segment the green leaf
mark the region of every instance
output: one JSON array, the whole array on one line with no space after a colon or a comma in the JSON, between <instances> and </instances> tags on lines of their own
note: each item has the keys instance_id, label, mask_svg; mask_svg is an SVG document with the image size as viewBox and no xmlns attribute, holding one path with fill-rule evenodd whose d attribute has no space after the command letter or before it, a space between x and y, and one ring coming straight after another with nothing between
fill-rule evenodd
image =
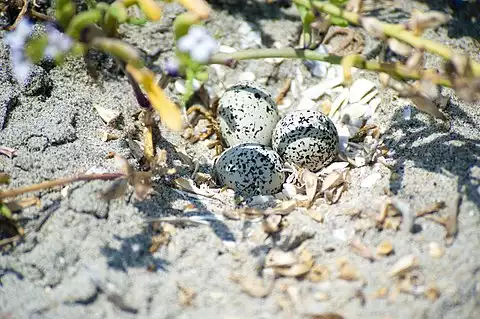
<instances>
[{"instance_id":1,"label":"green leaf","mask_svg":"<svg viewBox=\"0 0 480 319\"><path fill-rule=\"evenodd\" d=\"M132 17L128 17L126 22L129 24L142 26L146 24L148 21L149 20L145 17L141 18Z\"/></svg>"},{"instance_id":2,"label":"green leaf","mask_svg":"<svg viewBox=\"0 0 480 319\"><path fill-rule=\"evenodd\" d=\"M116 2L112 4L109 9L109 14L113 16L118 22L123 23L127 20L128 16L127 13L125 6L121 3Z\"/></svg>"},{"instance_id":3,"label":"green leaf","mask_svg":"<svg viewBox=\"0 0 480 319\"><path fill-rule=\"evenodd\" d=\"M345 5L348 1L349 0L329 0L329 2L337 6L341 6Z\"/></svg>"},{"instance_id":4,"label":"green leaf","mask_svg":"<svg viewBox=\"0 0 480 319\"><path fill-rule=\"evenodd\" d=\"M13 216L11 211L8 207L8 206L1 202L0 203L0 216L3 216L8 219L12 219Z\"/></svg>"},{"instance_id":5,"label":"green leaf","mask_svg":"<svg viewBox=\"0 0 480 319\"><path fill-rule=\"evenodd\" d=\"M314 20L315 20L315 16L312 11L305 7L300 5L296 5L296 6L301 18L303 27L302 34L303 32L304 45L309 46L311 41L312 41L312 30L311 25Z\"/></svg>"},{"instance_id":6,"label":"green leaf","mask_svg":"<svg viewBox=\"0 0 480 319\"><path fill-rule=\"evenodd\" d=\"M44 51L48 43L48 39L46 35L43 35L36 37L29 40L26 46L25 52L28 58L35 64L39 63L42 60L44 55Z\"/></svg>"},{"instance_id":7,"label":"green leaf","mask_svg":"<svg viewBox=\"0 0 480 319\"><path fill-rule=\"evenodd\" d=\"M331 16L330 19L331 23L338 26L345 27L349 25L348 21L344 19L339 17Z\"/></svg>"}]
</instances>

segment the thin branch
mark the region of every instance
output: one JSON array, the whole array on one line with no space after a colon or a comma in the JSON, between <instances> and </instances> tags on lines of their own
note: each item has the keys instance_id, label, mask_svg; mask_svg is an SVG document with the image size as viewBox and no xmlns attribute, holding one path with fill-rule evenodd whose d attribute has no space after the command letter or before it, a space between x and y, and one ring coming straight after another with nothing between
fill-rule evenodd
<instances>
[{"instance_id":1,"label":"thin branch","mask_svg":"<svg viewBox=\"0 0 480 319\"><path fill-rule=\"evenodd\" d=\"M79 181L104 180L111 180L126 176L122 173L104 173L102 174L83 174L71 177L57 179L57 180L48 181L28 186L12 189L10 190L0 191L0 200L8 198L13 197L27 193L55 187L64 185Z\"/></svg>"},{"instance_id":2,"label":"thin branch","mask_svg":"<svg viewBox=\"0 0 480 319\"><path fill-rule=\"evenodd\" d=\"M343 57L332 55L325 55L312 50L288 48L280 49L256 49L242 50L231 53L222 53L214 54L210 59L209 64L219 64L230 65L233 61L270 58L296 58L328 62L334 64L341 64ZM388 74L397 79L411 79L415 80L422 79L428 79L437 84L448 87L452 86L451 81L447 78L439 75L437 70L431 69L422 70L410 69L400 63L388 63L373 61L360 61L353 66L358 68L376 72L383 72Z\"/></svg>"}]
</instances>

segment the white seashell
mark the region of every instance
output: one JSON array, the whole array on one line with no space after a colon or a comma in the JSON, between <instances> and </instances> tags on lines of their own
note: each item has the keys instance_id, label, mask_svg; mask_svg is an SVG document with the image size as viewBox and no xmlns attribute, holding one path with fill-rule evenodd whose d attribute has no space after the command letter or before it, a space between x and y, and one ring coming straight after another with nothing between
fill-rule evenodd
<instances>
[{"instance_id":1,"label":"white seashell","mask_svg":"<svg viewBox=\"0 0 480 319\"><path fill-rule=\"evenodd\" d=\"M364 96L364 97L358 102L362 104L366 104L368 103L378 94L378 90L376 88L369 93Z\"/></svg>"},{"instance_id":2,"label":"white seashell","mask_svg":"<svg viewBox=\"0 0 480 319\"><path fill-rule=\"evenodd\" d=\"M186 91L185 85L184 85L183 81L179 80L177 80L174 84L174 86L177 92L181 94L184 94Z\"/></svg>"},{"instance_id":3,"label":"white seashell","mask_svg":"<svg viewBox=\"0 0 480 319\"><path fill-rule=\"evenodd\" d=\"M324 176L328 175L334 171L336 170L338 171L342 171L349 166L349 163L347 162L334 162L320 171L319 174Z\"/></svg>"},{"instance_id":4,"label":"white seashell","mask_svg":"<svg viewBox=\"0 0 480 319\"><path fill-rule=\"evenodd\" d=\"M359 79L352 84L350 88L350 97L349 101L350 103L354 103L358 102L375 88L375 84L372 82L368 80L361 78L363 79Z\"/></svg>"},{"instance_id":5,"label":"white seashell","mask_svg":"<svg viewBox=\"0 0 480 319\"><path fill-rule=\"evenodd\" d=\"M316 104L315 102L307 97L303 97L300 101L296 108L298 110L310 110L314 108Z\"/></svg>"},{"instance_id":6,"label":"white seashell","mask_svg":"<svg viewBox=\"0 0 480 319\"><path fill-rule=\"evenodd\" d=\"M256 77L254 73L252 72L244 72L240 74L238 80L241 81L254 81Z\"/></svg>"},{"instance_id":7,"label":"white seashell","mask_svg":"<svg viewBox=\"0 0 480 319\"><path fill-rule=\"evenodd\" d=\"M333 118L334 114L341 108L348 103L349 91L349 89L348 88L344 88L342 92L340 94L335 100L332 104L331 109L329 115L330 118Z\"/></svg>"},{"instance_id":8,"label":"white seashell","mask_svg":"<svg viewBox=\"0 0 480 319\"><path fill-rule=\"evenodd\" d=\"M319 98L326 93L326 91L341 84L343 80L343 78L337 77L338 78L328 79L324 80L317 84L309 88L303 92L303 96L308 97L311 99L315 100Z\"/></svg>"},{"instance_id":9,"label":"white seashell","mask_svg":"<svg viewBox=\"0 0 480 319\"><path fill-rule=\"evenodd\" d=\"M356 120L362 119L369 108L369 105L367 104L353 103L355 104L349 104L342 108L341 113L341 117L343 118L347 113L350 119L350 121L346 124L351 124L355 126L359 126L359 125L354 124L352 123ZM364 124L360 123L360 127Z\"/></svg>"}]
</instances>

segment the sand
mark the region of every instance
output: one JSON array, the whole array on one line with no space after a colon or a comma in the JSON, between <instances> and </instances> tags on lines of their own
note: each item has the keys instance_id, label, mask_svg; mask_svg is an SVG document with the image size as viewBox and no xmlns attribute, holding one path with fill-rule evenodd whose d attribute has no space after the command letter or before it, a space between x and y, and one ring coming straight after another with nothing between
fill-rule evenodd
<instances>
[{"instance_id":1,"label":"sand","mask_svg":"<svg viewBox=\"0 0 480 319\"><path fill-rule=\"evenodd\" d=\"M168 180L159 178L154 185L156 194L145 201L135 200L130 189L125 198L108 202L97 200L98 192L111 183L99 181L74 183L61 192L58 188L37 193L42 205L25 209L17 215L26 233L25 238L3 252L0 258L0 318L304 318L311 314L334 312L348 318L480 318L480 128L480 104L466 103L457 99L451 90L442 91L450 99L444 110L452 119L451 128L415 110L407 122L402 115L402 105L390 90L379 92L382 99L376 120L397 164L392 171L379 163L351 171L352 177L349 188L337 204L328 205L320 198L311 209L323 213L323 223L316 222L300 207L288 216L289 225L273 240L260 241L253 236L261 227L261 223L223 218L223 212L233 208L232 197L225 196L224 201L179 195ZM105 158L110 151L121 154L137 165L125 138L104 142L100 135L107 127L94 108L99 106L120 111L127 123L138 107L127 80L108 57L96 56L101 76L97 82L88 75L82 60L72 58L62 67L41 66L37 68L28 85L20 88L11 77L6 46L0 44L0 145L17 149L17 157L0 156L0 170L10 174L12 188L92 170L116 171L114 160ZM261 1L252 3L249 7L226 5L214 0L214 15L207 27L218 34L222 44L237 48L257 46L238 30L246 20L261 30L262 45L266 47L277 41L285 45L295 45L300 24L294 9L273 10ZM288 247L304 241L318 264L330 268L330 279L318 283L294 278L278 278L271 293L263 298L252 297L230 278L232 274L256 276L267 252L273 247ZM413 213L439 201L447 203L442 213L454 213L456 198L461 197L458 218L458 234L450 247L445 243L445 228L426 217L415 220L414 232L360 227L363 218L350 215L355 210L377 214L386 198L384 188L393 191L393 197L408 203ZM154 66L161 67L166 57L172 55L173 37L169 27L173 19L182 9L176 4L167 4L161 22L122 28L125 38L146 53ZM396 297L374 298L375 293L385 287L394 292L395 282L388 274L394 263L406 255L415 255L419 262L417 273L425 288L436 288L440 294L437 300L430 300L423 294L400 293ZM253 72L257 79L269 77L268 87L275 95L301 62L289 60L276 69L264 61L247 61L226 72L226 83L234 83L243 72ZM426 36L455 48L468 50L478 61L479 43L471 37L480 38L479 27L462 22L460 12L449 26L427 32ZM181 217L187 215L212 216L206 225L178 225L169 245L152 254L148 250L156 232L149 220L163 217ZM395 253L372 262L352 252L343 235L349 237L353 234L372 251L385 239L393 244ZM379 10L381 18L393 22L405 20L412 8L426 9L428 4L407 1L397 10ZM159 144L175 158L173 145L187 144L178 134L171 133L162 126ZM361 279L353 281L338 279L337 260L344 257L355 267ZM215 154L202 143L186 145L187 152L194 157L204 156L211 159ZM178 285L193 290L196 294L191 306L182 305ZM381 179L370 188L361 188L361 180L373 173L381 173ZM445 250L442 258L433 258L428 251L432 241ZM428 67L441 67L441 60L428 56ZM219 84L213 75L208 85L215 91ZM359 73L365 77L378 84L375 74ZM179 171L186 177L192 171L183 165ZM375 41L368 40L366 50L375 50ZM186 204L195 206L196 212L184 212ZM174 99L179 97L171 84L168 91ZM304 81L313 85L318 79L308 76ZM301 302L291 302L294 293L299 293ZM120 136L123 130L108 129ZM318 300L321 294L330 296L325 300Z\"/></svg>"}]
</instances>

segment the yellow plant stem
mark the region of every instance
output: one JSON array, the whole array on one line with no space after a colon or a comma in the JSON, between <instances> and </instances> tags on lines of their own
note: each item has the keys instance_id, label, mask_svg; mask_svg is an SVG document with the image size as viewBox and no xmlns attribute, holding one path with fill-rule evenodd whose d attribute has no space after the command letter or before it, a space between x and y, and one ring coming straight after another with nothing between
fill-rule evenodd
<instances>
[{"instance_id":1,"label":"yellow plant stem","mask_svg":"<svg viewBox=\"0 0 480 319\"><path fill-rule=\"evenodd\" d=\"M418 49L422 49L438 55L447 60L452 60L456 52L447 46L415 35L404 27L403 25L385 23L378 20L378 29L381 31L388 37L394 38L404 42ZM315 9L328 14L342 18L354 25L361 25L361 16L356 13L344 10L328 2L321 1L299 0L294 0L294 2L308 8L314 7ZM471 61L471 65L474 76L480 76L480 64L473 61Z\"/></svg>"}]
</instances>

